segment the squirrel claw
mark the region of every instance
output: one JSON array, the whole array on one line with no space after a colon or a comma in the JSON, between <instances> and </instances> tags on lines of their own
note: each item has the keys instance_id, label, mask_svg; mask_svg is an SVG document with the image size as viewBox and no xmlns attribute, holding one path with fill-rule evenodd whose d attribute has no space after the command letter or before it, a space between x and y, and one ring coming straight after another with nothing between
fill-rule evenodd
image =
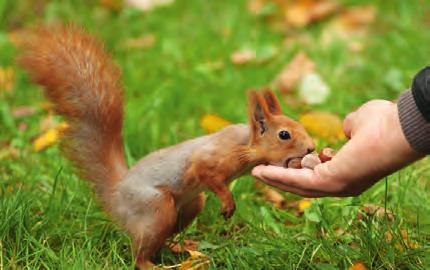
<instances>
[{"instance_id":1,"label":"squirrel claw","mask_svg":"<svg viewBox=\"0 0 430 270\"><path fill-rule=\"evenodd\" d=\"M231 204L233 205L225 206L223 207L221 211L221 213L224 217L225 220L227 220L232 217L233 213L234 215L235 209L236 209L235 204Z\"/></svg>"}]
</instances>

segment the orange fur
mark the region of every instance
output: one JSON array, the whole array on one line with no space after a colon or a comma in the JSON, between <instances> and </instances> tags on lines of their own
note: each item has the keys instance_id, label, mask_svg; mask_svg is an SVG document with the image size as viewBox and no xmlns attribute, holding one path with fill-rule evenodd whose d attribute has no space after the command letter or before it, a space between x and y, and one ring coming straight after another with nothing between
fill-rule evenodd
<instances>
[{"instance_id":1,"label":"orange fur","mask_svg":"<svg viewBox=\"0 0 430 270\"><path fill-rule=\"evenodd\" d=\"M102 44L79 28L72 26L63 27L38 28L22 46L23 55L19 59L20 64L29 72L34 82L44 86L46 97L53 102L56 111L65 118L70 126L65 132L64 150L68 158L75 163L82 177L94 182L105 204L109 208L110 195L115 186L127 172L127 168L123 153L122 136L123 112L123 91L119 82L120 71L112 62L104 50Z\"/></svg>"},{"instance_id":2,"label":"orange fur","mask_svg":"<svg viewBox=\"0 0 430 270\"><path fill-rule=\"evenodd\" d=\"M214 134L193 139L152 153L146 156L129 170L126 165L122 143L123 105L123 92L119 81L120 73L117 67L113 64L100 43L80 29L75 26L38 28L22 46L23 53L19 62L30 74L33 80L44 87L46 97L54 103L56 111L66 119L70 127L66 130L64 148L66 155L76 166L83 177L94 182L105 208L117 219L133 238L133 248L136 259L136 266L150 269L153 265L150 260L167 238L189 225L204 207L205 200L202 191L209 190L215 193L221 200L221 213L226 218L230 218L235 210L235 201L227 185L234 179L246 173L254 166L260 164L271 164L283 166L288 158L301 157L314 149L313 142L301 125L284 115L275 94L268 90L260 92L250 91L248 95L249 125L232 125ZM281 140L278 135L280 130L288 130L291 134L291 140Z\"/></svg>"}]
</instances>

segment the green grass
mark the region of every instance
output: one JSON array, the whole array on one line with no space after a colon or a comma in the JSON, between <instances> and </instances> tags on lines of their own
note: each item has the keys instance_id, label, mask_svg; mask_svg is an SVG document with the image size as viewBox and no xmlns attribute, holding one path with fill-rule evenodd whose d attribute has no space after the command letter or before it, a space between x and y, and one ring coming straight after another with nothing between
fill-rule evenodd
<instances>
[{"instance_id":1,"label":"green grass","mask_svg":"<svg viewBox=\"0 0 430 270\"><path fill-rule=\"evenodd\" d=\"M318 71L333 90L330 97L324 104L312 107L284 108L289 115L296 117L305 110L326 110L343 116L367 100L374 98L393 99L408 86L414 74L430 60L428 32L430 5L423 1L341 1L347 5L373 3L377 8L377 18L365 41L366 49L359 53L351 53L342 42L324 48L318 40L326 22L315 24L302 30L311 38L307 46L294 45L289 48L282 46L285 33L273 31L264 21L248 14L245 1L217 1L177 0L175 4L144 14L131 8L112 13L95 2L81 0L49 1L17 1L7 0L0 3L0 67L16 67L16 82L13 93L2 94L0 101L0 152L12 146L19 151L19 157L3 157L0 162L0 269L109 269L132 268L130 240L101 210L88 183L80 180L55 146L41 152L33 152L30 140L39 133L39 123L47 114L42 110L31 116L14 120L10 109L22 105L36 105L43 101L40 90L29 82L24 73L15 66L14 58L16 53L6 34L17 27L30 26L36 22L71 21L83 25L105 42L123 71L126 94L125 144L129 152L129 162L133 163L148 152L206 133L199 125L199 118L206 113L216 113L234 122L246 122L246 90L267 85L296 52L303 50L315 61ZM357 198L327 198L314 200L303 216L295 216L294 211L277 209L260 197L250 176L240 178L232 187L238 210L230 221L224 221L219 212L219 200L211 193L204 211L179 238L201 241L200 250L211 258L211 269L347 269L353 262L362 261L370 269L425 269L430 267L429 245L430 241L430 166L427 159L390 176ZM262 52L269 46L280 48L279 56L264 64L252 64L242 67L232 65L229 60L231 52L246 45ZM366 202L381 205L395 213L394 221L378 218L356 219L357 210ZM153 47L145 49L122 49L120 45L127 39L153 33L157 40ZM177 256L164 249L157 255L156 262L167 265L179 263L185 256ZM410 240L417 244L417 248L410 248L400 235L406 229ZM384 233L392 230L393 240L387 242ZM20 131L18 127L22 121L28 124L28 130ZM222 68L214 69L212 63L221 63ZM288 200L298 200L295 196L287 195ZM287 219L291 225L284 226Z\"/></svg>"}]
</instances>

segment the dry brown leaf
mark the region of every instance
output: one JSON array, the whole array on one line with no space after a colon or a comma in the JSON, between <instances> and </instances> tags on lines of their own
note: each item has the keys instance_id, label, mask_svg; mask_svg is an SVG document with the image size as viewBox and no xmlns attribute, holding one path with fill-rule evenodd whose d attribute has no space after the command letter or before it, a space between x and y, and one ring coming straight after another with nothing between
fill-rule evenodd
<instances>
[{"instance_id":1,"label":"dry brown leaf","mask_svg":"<svg viewBox=\"0 0 430 270\"><path fill-rule=\"evenodd\" d=\"M333 14L338 10L339 6L336 2L329 0L299 0L292 3L286 7L285 14L286 23L295 27L302 27L306 26L311 23L322 19Z\"/></svg>"},{"instance_id":2,"label":"dry brown leaf","mask_svg":"<svg viewBox=\"0 0 430 270\"><path fill-rule=\"evenodd\" d=\"M241 49L243 50L239 50L232 53L230 57L231 62L236 65L243 65L248 63L256 59L256 53L254 50L248 49Z\"/></svg>"},{"instance_id":3,"label":"dry brown leaf","mask_svg":"<svg viewBox=\"0 0 430 270\"><path fill-rule=\"evenodd\" d=\"M198 250L199 242L200 241L189 240L185 239L187 240L183 240L183 242L176 243L172 243L168 245L169 249L174 253L181 253L191 251L189 250L194 251Z\"/></svg>"},{"instance_id":4,"label":"dry brown leaf","mask_svg":"<svg viewBox=\"0 0 430 270\"><path fill-rule=\"evenodd\" d=\"M286 201L283 195L276 190L271 188L266 187L266 188L263 189L263 194L265 199L274 205L275 207L280 208L285 208L286 204Z\"/></svg>"},{"instance_id":5,"label":"dry brown leaf","mask_svg":"<svg viewBox=\"0 0 430 270\"><path fill-rule=\"evenodd\" d=\"M229 125L231 125L231 122L213 114L205 114L201 119L200 123L201 127L205 129L208 133L213 133Z\"/></svg>"},{"instance_id":6,"label":"dry brown leaf","mask_svg":"<svg viewBox=\"0 0 430 270\"><path fill-rule=\"evenodd\" d=\"M66 123L62 123L53 128L48 129L48 130L40 135L36 138L34 139L33 143L33 147L35 151L40 151L58 142L60 137L61 132L65 130L68 126Z\"/></svg>"},{"instance_id":7,"label":"dry brown leaf","mask_svg":"<svg viewBox=\"0 0 430 270\"><path fill-rule=\"evenodd\" d=\"M18 126L18 128L20 131L24 131L27 130L28 126L28 124L24 122L20 122Z\"/></svg>"},{"instance_id":8,"label":"dry brown leaf","mask_svg":"<svg viewBox=\"0 0 430 270\"><path fill-rule=\"evenodd\" d=\"M353 51L362 50L363 44L357 42L356 40L364 37L368 30L370 24L375 20L376 16L376 11L375 7L371 5L365 6L358 6L347 9L343 11L340 15L335 18L327 25L322 34L322 44L326 45L330 44L334 41L339 40L343 40L349 43L348 47Z\"/></svg>"},{"instance_id":9,"label":"dry brown leaf","mask_svg":"<svg viewBox=\"0 0 430 270\"><path fill-rule=\"evenodd\" d=\"M23 117L30 116L36 113L38 109L32 106L19 106L21 107L16 107L12 109L11 113L14 118L18 118Z\"/></svg>"},{"instance_id":10,"label":"dry brown leaf","mask_svg":"<svg viewBox=\"0 0 430 270\"><path fill-rule=\"evenodd\" d=\"M279 88L281 92L286 93L291 92L297 84L302 77L306 74L313 72L315 68L314 62L303 52L298 52L293 58L282 70L275 80L275 85Z\"/></svg>"},{"instance_id":11,"label":"dry brown leaf","mask_svg":"<svg viewBox=\"0 0 430 270\"><path fill-rule=\"evenodd\" d=\"M365 219L363 215L371 216L375 216L379 218L384 218L386 214L387 219L391 221L394 219L394 216L390 210L386 210L384 207L369 203L370 204L364 204L361 208L360 206L360 210L357 214L357 217L361 220Z\"/></svg>"},{"instance_id":12,"label":"dry brown leaf","mask_svg":"<svg viewBox=\"0 0 430 270\"><path fill-rule=\"evenodd\" d=\"M248 3L248 10L249 10L251 14L258 15L260 14L262 9L263 9L264 4L264 0L249 0Z\"/></svg>"},{"instance_id":13,"label":"dry brown leaf","mask_svg":"<svg viewBox=\"0 0 430 270\"><path fill-rule=\"evenodd\" d=\"M127 39L122 43L121 47L123 48L130 49L134 49L138 48L139 49L143 49L153 47L156 41L156 39L155 35L151 34L146 34L136 38L131 38Z\"/></svg>"},{"instance_id":14,"label":"dry brown leaf","mask_svg":"<svg viewBox=\"0 0 430 270\"><path fill-rule=\"evenodd\" d=\"M368 269L362 262L358 261L359 262L356 262L351 266L347 269L350 270L368 270Z\"/></svg>"},{"instance_id":15,"label":"dry brown leaf","mask_svg":"<svg viewBox=\"0 0 430 270\"><path fill-rule=\"evenodd\" d=\"M328 112L310 112L302 114L299 118L299 122L306 128L306 130L314 136L325 140L331 143L334 143L340 140L344 140L345 138L341 119L336 115L332 113Z\"/></svg>"},{"instance_id":16,"label":"dry brown leaf","mask_svg":"<svg viewBox=\"0 0 430 270\"><path fill-rule=\"evenodd\" d=\"M120 11L122 9L124 0L100 0L100 4L104 7L111 10L116 11Z\"/></svg>"}]
</instances>

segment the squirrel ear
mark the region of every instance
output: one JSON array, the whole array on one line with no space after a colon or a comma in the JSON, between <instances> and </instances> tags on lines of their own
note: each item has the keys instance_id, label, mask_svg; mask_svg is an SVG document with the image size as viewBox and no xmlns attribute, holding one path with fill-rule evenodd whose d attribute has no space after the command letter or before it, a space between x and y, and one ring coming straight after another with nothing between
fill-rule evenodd
<instances>
[{"instance_id":1,"label":"squirrel ear","mask_svg":"<svg viewBox=\"0 0 430 270\"><path fill-rule=\"evenodd\" d=\"M263 91L263 95L265 100L267 104L268 110L269 108L270 113L275 114L282 114L282 112L280 104L278 99L274 93L274 92L268 88Z\"/></svg>"},{"instance_id":2,"label":"squirrel ear","mask_svg":"<svg viewBox=\"0 0 430 270\"><path fill-rule=\"evenodd\" d=\"M270 113L267 105L265 100L261 94L253 90L248 93L248 103L249 101L248 108L249 120L252 130L253 136L256 136L258 134L264 134L268 127L267 122L270 118Z\"/></svg>"}]
</instances>

